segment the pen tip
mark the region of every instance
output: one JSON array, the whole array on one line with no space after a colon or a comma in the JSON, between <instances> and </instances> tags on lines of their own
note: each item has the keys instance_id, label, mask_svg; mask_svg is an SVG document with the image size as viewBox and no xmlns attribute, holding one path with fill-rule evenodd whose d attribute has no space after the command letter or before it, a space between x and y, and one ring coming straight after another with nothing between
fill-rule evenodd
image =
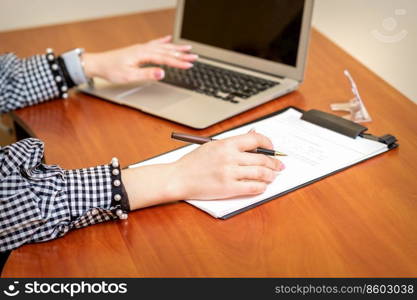
<instances>
[{"instance_id":1,"label":"pen tip","mask_svg":"<svg viewBox=\"0 0 417 300\"><path fill-rule=\"evenodd\" d=\"M287 154L277 151L275 151L275 156L287 156Z\"/></svg>"}]
</instances>

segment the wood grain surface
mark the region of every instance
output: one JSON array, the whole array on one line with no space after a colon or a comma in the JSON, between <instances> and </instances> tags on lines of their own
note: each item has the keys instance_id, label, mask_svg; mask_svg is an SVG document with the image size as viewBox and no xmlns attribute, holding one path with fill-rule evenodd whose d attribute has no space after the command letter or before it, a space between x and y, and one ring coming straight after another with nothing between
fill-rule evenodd
<instances>
[{"instance_id":1,"label":"wood grain surface","mask_svg":"<svg viewBox=\"0 0 417 300\"><path fill-rule=\"evenodd\" d=\"M394 150L225 221L216 219L183 202L139 210L131 213L128 220L103 223L71 232L64 237L53 241L23 246L13 251L2 273L2 277L179 277L242 277L303 276L366 277L417 276L417 112L416 105L314 29L311 40L305 81L297 91L201 131L194 130L132 109L107 102L73 91L69 100L56 100L16 111L13 117L46 143L46 162L68 168L78 168L107 163L114 156L118 157L124 166L184 145L169 138L171 132L176 131L209 135L234 127L290 105L305 109L315 108L329 111L329 103L349 100L352 95L343 71L347 67L356 81L373 121L367 125L373 134L392 133L399 139L400 147ZM58 53L74 47L83 47L88 51L99 51L141 42L170 33L172 29L174 14L172 10L158 11L54 26L0 33L0 52L12 51L23 57L44 51L50 46Z\"/></svg>"}]
</instances>

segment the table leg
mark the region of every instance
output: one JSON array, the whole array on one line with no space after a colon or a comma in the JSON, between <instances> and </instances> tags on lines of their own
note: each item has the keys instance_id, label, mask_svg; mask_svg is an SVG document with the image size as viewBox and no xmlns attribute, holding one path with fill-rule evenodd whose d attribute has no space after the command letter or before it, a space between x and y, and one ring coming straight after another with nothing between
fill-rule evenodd
<instances>
[{"instance_id":1,"label":"table leg","mask_svg":"<svg viewBox=\"0 0 417 300\"><path fill-rule=\"evenodd\" d=\"M15 120L13 120L13 124L15 132L17 142L18 141L27 138L34 137L26 130Z\"/></svg>"}]
</instances>

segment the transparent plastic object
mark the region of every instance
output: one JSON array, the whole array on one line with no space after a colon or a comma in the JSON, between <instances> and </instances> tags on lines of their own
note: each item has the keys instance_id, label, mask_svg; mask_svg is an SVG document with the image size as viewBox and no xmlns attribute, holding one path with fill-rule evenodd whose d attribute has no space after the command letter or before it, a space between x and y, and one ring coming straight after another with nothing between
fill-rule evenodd
<instances>
[{"instance_id":1,"label":"transparent plastic object","mask_svg":"<svg viewBox=\"0 0 417 300\"><path fill-rule=\"evenodd\" d=\"M356 84L353 79L348 70L344 70L344 74L348 79L351 85L351 89L354 96L349 102L339 103L334 103L330 105L331 110L336 111L346 111L350 113L342 117L358 123L364 122L368 122L372 121L372 120L359 94Z\"/></svg>"}]
</instances>

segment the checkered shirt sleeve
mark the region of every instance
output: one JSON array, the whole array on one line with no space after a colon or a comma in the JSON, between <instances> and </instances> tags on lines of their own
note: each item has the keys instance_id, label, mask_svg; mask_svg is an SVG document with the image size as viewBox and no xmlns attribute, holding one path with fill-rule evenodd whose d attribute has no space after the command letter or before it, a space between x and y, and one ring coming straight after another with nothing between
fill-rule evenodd
<instances>
[{"instance_id":1,"label":"checkered shirt sleeve","mask_svg":"<svg viewBox=\"0 0 417 300\"><path fill-rule=\"evenodd\" d=\"M111 164L89 168L73 170L65 170L55 165L47 165L41 163L45 147L41 141L32 138L23 140L11 145L0 148L0 252L11 250L27 243L47 241L64 235L72 229L79 228L105 221L121 218L126 218L125 212L129 211L128 199L121 183L120 170L117 161L113 160Z\"/></svg>"},{"instance_id":2,"label":"checkered shirt sleeve","mask_svg":"<svg viewBox=\"0 0 417 300\"><path fill-rule=\"evenodd\" d=\"M36 55L22 60L11 53L0 55L0 112L6 112L11 110L28 106L58 97L60 94L57 84L54 80L52 72L45 55Z\"/></svg>"}]
</instances>

